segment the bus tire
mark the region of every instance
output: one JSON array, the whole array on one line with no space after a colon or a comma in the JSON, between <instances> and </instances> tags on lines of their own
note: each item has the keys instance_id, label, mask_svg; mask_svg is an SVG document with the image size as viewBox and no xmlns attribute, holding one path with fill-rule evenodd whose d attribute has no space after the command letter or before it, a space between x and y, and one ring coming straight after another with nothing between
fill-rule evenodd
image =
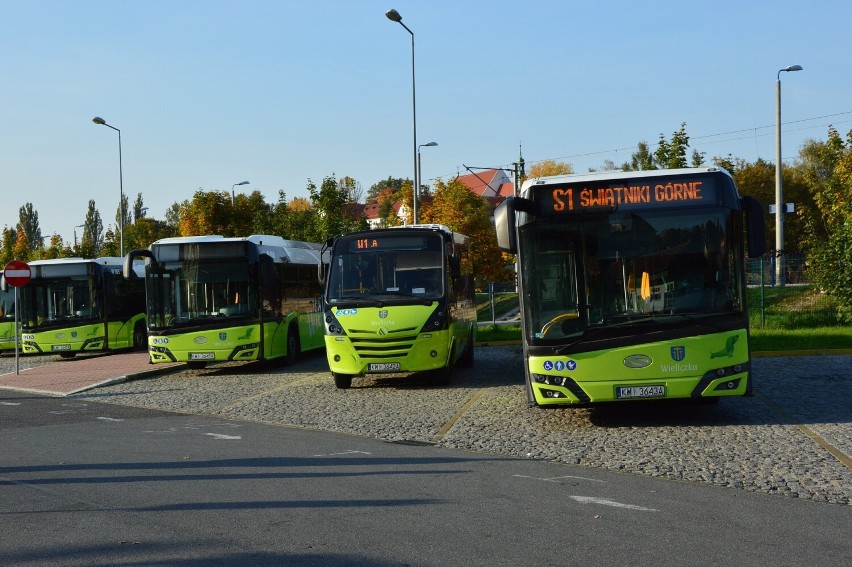
<instances>
[{"instance_id":1,"label":"bus tire","mask_svg":"<svg viewBox=\"0 0 852 567\"><path fill-rule=\"evenodd\" d=\"M334 379L335 385L338 389L350 389L352 382L352 376L350 375L336 373L332 373Z\"/></svg>"},{"instance_id":2,"label":"bus tire","mask_svg":"<svg viewBox=\"0 0 852 567\"><path fill-rule=\"evenodd\" d=\"M470 368L474 366L474 346L473 333L471 332L466 349L460 358L457 365L461 368Z\"/></svg>"},{"instance_id":3,"label":"bus tire","mask_svg":"<svg viewBox=\"0 0 852 567\"><path fill-rule=\"evenodd\" d=\"M133 333L133 351L147 351L147 331L144 324L141 321L136 323Z\"/></svg>"},{"instance_id":4,"label":"bus tire","mask_svg":"<svg viewBox=\"0 0 852 567\"><path fill-rule=\"evenodd\" d=\"M286 365L293 365L296 361L300 352L300 344L298 330L295 325L288 326L287 339L287 351L285 357Z\"/></svg>"}]
</instances>

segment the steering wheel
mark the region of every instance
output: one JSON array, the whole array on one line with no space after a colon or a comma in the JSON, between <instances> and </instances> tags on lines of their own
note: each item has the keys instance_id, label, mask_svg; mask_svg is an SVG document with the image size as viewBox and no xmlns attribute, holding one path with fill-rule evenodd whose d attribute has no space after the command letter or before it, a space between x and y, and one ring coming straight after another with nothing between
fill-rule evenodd
<instances>
[{"instance_id":1,"label":"steering wheel","mask_svg":"<svg viewBox=\"0 0 852 567\"><path fill-rule=\"evenodd\" d=\"M570 312L561 314L553 318L542 327L540 334L542 338L557 324L570 319L575 319L579 318L579 312Z\"/></svg>"}]
</instances>

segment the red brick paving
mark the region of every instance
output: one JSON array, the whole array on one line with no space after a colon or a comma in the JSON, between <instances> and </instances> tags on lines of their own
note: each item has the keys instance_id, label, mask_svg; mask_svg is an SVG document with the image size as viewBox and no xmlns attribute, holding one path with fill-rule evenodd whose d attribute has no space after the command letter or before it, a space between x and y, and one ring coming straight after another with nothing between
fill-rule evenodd
<instances>
[{"instance_id":1,"label":"red brick paving","mask_svg":"<svg viewBox=\"0 0 852 567\"><path fill-rule=\"evenodd\" d=\"M124 381L128 379L166 371L182 363L161 364L153 365L149 363L149 355L143 351L127 353L67 359L61 359L55 362L21 370L19 374L11 373L0 375L0 389L10 389L44 394L64 396L97 387Z\"/></svg>"}]
</instances>

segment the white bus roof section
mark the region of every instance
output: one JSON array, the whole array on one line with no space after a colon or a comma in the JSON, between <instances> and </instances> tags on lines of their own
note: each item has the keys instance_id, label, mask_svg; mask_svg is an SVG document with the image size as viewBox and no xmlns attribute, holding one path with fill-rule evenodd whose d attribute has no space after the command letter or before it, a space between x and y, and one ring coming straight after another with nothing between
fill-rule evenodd
<instances>
[{"instance_id":1,"label":"white bus roof section","mask_svg":"<svg viewBox=\"0 0 852 567\"><path fill-rule=\"evenodd\" d=\"M173 237L160 239L151 245L198 244L204 244L222 242L251 242L257 246L259 253L267 255L277 262L288 263L318 265L320 261L320 244L285 239L279 236L271 235L251 235L247 237L224 237L220 235L207 235L205 236Z\"/></svg>"},{"instance_id":2,"label":"white bus roof section","mask_svg":"<svg viewBox=\"0 0 852 567\"><path fill-rule=\"evenodd\" d=\"M465 246L469 245L470 238L463 234L457 232L453 232L450 228L445 225L439 224L413 224L409 225L394 227L390 227L388 228L401 230L410 229L428 229L441 231L451 236L452 240L455 245Z\"/></svg>"}]
</instances>

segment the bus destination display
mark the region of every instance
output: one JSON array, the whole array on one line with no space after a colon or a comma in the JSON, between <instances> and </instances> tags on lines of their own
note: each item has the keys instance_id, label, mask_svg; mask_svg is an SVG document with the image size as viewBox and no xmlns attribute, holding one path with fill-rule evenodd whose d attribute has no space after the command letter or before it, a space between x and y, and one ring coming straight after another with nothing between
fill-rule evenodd
<instances>
[{"instance_id":1,"label":"bus destination display","mask_svg":"<svg viewBox=\"0 0 852 567\"><path fill-rule=\"evenodd\" d=\"M620 184L613 182L580 184L576 185L547 186L536 188L535 200L539 203L540 214L553 215L584 211L643 208L657 206L711 205L717 203L716 185L712 179L694 177L681 179L642 180L634 180Z\"/></svg>"}]
</instances>

